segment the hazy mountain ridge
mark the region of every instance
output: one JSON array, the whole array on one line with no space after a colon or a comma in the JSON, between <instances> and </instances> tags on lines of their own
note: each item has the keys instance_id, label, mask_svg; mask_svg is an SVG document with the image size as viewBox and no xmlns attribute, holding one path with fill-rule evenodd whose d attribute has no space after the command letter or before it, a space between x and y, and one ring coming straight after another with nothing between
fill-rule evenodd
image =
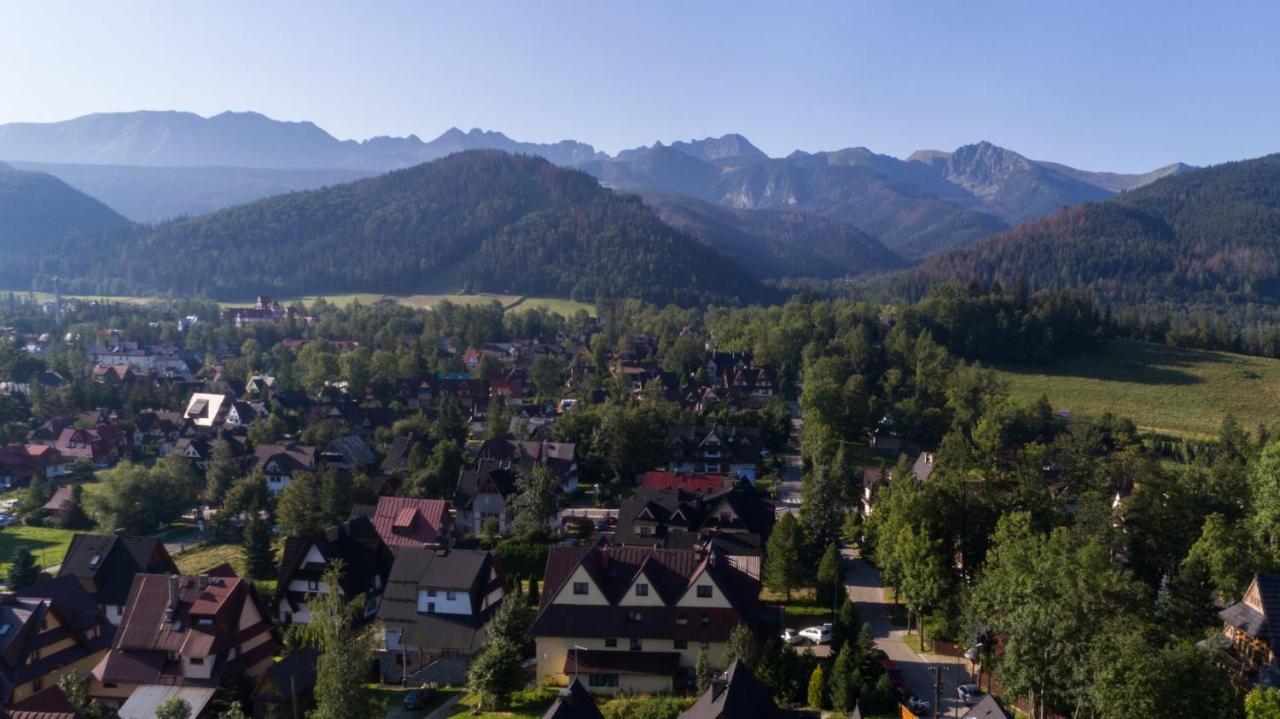
<instances>
[{"instance_id":1,"label":"hazy mountain ridge","mask_svg":"<svg viewBox=\"0 0 1280 719\"><path fill-rule=\"evenodd\" d=\"M45 174L16 169L0 162L0 253L11 255L31 252L56 241L80 234L130 226L130 222L99 201L74 189L55 177Z\"/></svg>"},{"instance_id":2,"label":"hazy mountain ridge","mask_svg":"<svg viewBox=\"0 0 1280 719\"><path fill-rule=\"evenodd\" d=\"M40 287L57 275L64 287L118 293L146 290L233 299L264 291L287 295L364 291L411 293L442 285L484 291L562 296L591 301L597 298L637 297L660 303L734 303L775 298L773 294L731 260L661 222L638 198L613 194L584 173L551 165L545 159L487 151L469 151L400 171L329 188L274 197L195 218L177 220L129 232L77 238L47 249L7 275L24 273Z\"/></svg>"},{"instance_id":3,"label":"hazy mountain ridge","mask_svg":"<svg viewBox=\"0 0 1280 719\"><path fill-rule=\"evenodd\" d=\"M801 278L833 279L867 273L902 269L907 264L877 240L848 223L817 215L781 210L749 210L733 209L676 194L649 194L643 200L664 222L693 236L714 249L737 260L745 268L764 279Z\"/></svg>"}]
</instances>

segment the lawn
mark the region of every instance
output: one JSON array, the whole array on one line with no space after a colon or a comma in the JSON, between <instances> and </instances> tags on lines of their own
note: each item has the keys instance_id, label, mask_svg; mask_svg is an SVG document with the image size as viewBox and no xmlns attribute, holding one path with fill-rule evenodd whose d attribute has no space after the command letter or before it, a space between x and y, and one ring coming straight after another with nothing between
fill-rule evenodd
<instances>
[{"instance_id":1,"label":"lawn","mask_svg":"<svg viewBox=\"0 0 1280 719\"><path fill-rule=\"evenodd\" d=\"M223 544L205 544L195 545L186 551L173 555L173 559L182 573L189 576L204 573L210 569L224 563L231 565L239 576L245 576L245 560L243 548L240 544L232 543Z\"/></svg>"},{"instance_id":2,"label":"lawn","mask_svg":"<svg viewBox=\"0 0 1280 719\"><path fill-rule=\"evenodd\" d=\"M385 715L389 719L397 719L401 717L419 717L428 715L462 690L458 688L445 687L437 689L434 698L419 710L410 711L403 708L403 702L406 695L415 689L411 687L403 687L371 683L365 685L365 692L371 696L382 705Z\"/></svg>"},{"instance_id":3,"label":"lawn","mask_svg":"<svg viewBox=\"0 0 1280 719\"><path fill-rule=\"evenodd\" d=\"M449 713L448 717L477 717L481 719L539 719L556 698L558 690L554 688L540 688L521 691L513 695L510 710L501 712L488 712L473 714L477 701L476 697L470 696L464 697Z\"/></svg>"},{"instance_id":4,"label":"lawn","mask_svg":"<svg viewBox=\"0 0 1280 719\"><path fill-rule=\"evenodd\" d=\"M1127 340L1113 340L1096 352L1062 359L1043 366L1002 366L997 368L1015 396L1033 400L1045 394L1056 410L1066 410L1077 416L1095 417L1108 412L1131 419L1145 432L1191 437L1215 436L1225 416L1230 412L1242 426L1251 429L1262 423L1271 423L1280 411L1280 360L1208 351L1182 349Z\"/></svg>"},{"instance_id":5,"label":"lawn","mask_svg":"<svg viewBox=\"0 0 1280 719\"><path fill-rule=\"evenodd\" d=\"M35 527L13 524L0 531L0 577L7 571L8 565L17 551L24 547L30 550L35 557L37 566L44 567L59 565L73 536L78 530L74 530L46 527Z\"/></svg>"}]
</instances>

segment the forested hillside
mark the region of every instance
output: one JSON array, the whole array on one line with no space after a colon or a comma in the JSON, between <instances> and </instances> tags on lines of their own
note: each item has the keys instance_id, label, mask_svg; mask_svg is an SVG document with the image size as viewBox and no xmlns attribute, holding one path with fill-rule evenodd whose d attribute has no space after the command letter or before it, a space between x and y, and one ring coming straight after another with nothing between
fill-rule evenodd
<instances>
[{"instance_id":1,"label":"forested hillside","mask_svg":"<svg viewBox=\"0 0 1280 719\"><path fill-rule=\"evenodd\" d=\"M964 248L930 259L905 282L908 293L918 293L928 284L944 279L996 281L1009 285L1024 280L1031 289L1081 287L1122 303L1165 301L1232 303L1255 301L1274 303L1280 299L1280 154L1171 176L1108 201L1066 209Z\"/></svg>"},{"instance_id":2,"label":"forested hillside","mask_svg":"<svg viewBox=\"0 0 1280 719\"><path fill-rule=\"evenodd\" d=\"M664 222L692 235L716 250L735 259L759 277L767 279L796 278L814 278L829 279L902 268L906 263L877 240L851 224L821 216L790 211L729 209L683 196L665 195L645 195L645 201Z\"/></svg>"},{"instance_id":3,"label":"forested hillside","mask_svg":"<svg viewBox=\"0 0 1280 719\"><path fill-rule=\"evenodd\" d=\"M46 174L17 170L0 162L0 254L25 253L45 244L74 234L127 226L129 221L96 200L77 191L56 178Z\"/></svg>"},{"instance_id":4,"label":"forested hillside","mask_svg":"<svg viewBox=\"0 0 1280 719\"><path fill-rule=\"evenodd\" d=\"M638 297L657 302L731 303L768 298L770 294L739 265L659 221L637 198L615 195L584 173L555 167L543 159L489 151L460 153L425 165L335 187L275 197L196 218L174 221L109 237L84 237L56 246L30 263L8 271L34 274L37 286L48 284L53 276L64 278L64 288L113 292L145 290L236 299L262 292L285 295L363 291L409 293L443 285L493 292L550 294L591 301L598 297Z\"/></svg>"}]
</instances>

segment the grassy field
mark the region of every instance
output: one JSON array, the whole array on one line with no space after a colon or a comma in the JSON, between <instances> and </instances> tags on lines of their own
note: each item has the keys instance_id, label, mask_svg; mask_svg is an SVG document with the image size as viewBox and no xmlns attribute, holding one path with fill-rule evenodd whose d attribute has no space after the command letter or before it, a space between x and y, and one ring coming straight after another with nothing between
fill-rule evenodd
<instances>
[{"instance_id":1,"label":"grassy field","mask_svg":"<svg viewBox=\"0 0 1280 719\"><path fill-rule=\"evenodd\" d=\"M1097 416L1107 412L1132 419L1142 431L1189 437L1205 437L1215 435L1224 417L1230 412L1246 429L1273 422L1280 413L1280 360L1206 351L1181 349L1126 340L1113 340L1097 352L1059 360L1046 366L997 368L1016 396L1033 399L1046 394L1056 410L1067 410L1077 416Z\"/></svg>"},{"instance_id":2,"label":"grassy field","mask_svg":"<svg viewBox=\"0 0 1280 719\"><path fill-rule=\"evenodd\" d=\"M429 309L445 301L460 305L475 306L497 301L508 311L517 311L531 309L541 309L568 317L581 309L595 317L596 311L594 305L564 299L531 297L516 295L481 293L467 294L457 293L435 294L420 294L408 296L394 296L371 293L348 293L331 295L314 295L278 299L283 303L301 302L309 305L320 299L343 308L357 301L366 305L373 304L385 298L393 299L402 305L422 309ZM77 295L66 294L63 298L89 301L146 304L156 298L132 296ZM21 297L33 295L38 303L56 299L51 292L14 292ZM243 301L217 303L223 308L252 305L255 298L247 298Z\"/></svg>"},{"instance_id":3,"label":"grassy field","mask_svg":"<svg viewBox=\"0 0 1280 719\"><path fill-rule=\"evenodd\" d=\"M18 550L25 547L34 554L37 566L46 567L60 564L72 537L78 531L48 527L33 527L14 524L0 531L0 578L7 570L9 564Z\"/></svg>"},{"instance_id":4,"label":"grassy field","mask_svg":"<svg viewBox=\"0 0 1280 719\"><path fill-rule=\"evenodd\" d=\"M554 701L558 691L553 688L540 688L520 691L513 695L510 710L502 712L494 712L474 713L478 698L471 696L464 697L447 716L452 717L478 717L482 719L538 719Z\"/></svg>"}]
</instances>

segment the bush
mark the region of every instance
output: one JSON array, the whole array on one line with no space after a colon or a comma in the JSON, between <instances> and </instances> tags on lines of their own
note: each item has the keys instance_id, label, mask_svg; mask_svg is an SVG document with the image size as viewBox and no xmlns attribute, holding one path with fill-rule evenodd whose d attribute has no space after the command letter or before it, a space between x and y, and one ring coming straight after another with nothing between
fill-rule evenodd
<instances>
[{"instance_id":1,"label":"bush","mask_svg":"<svg viewBox=\"0 0 1280 719\"><path fill-rule=\"evenodd\" d=\"M495 556L504 570L508 574L541 579L544 574L547 557L550 545L542 542L532 542L520 539L507 539L499 542L495 548Z\"/></svg>"},{"instance_id":2,"label":"bush","mask_svg":"<svg viewBox=\"0 0 1280 719\"><path fill-rule=\"evenodd\" d=\"M614 698L604 702L599 707L605 719L676 719L680 713L686 710L696 701L696 697L659 696L638 695Z\"/></svg>"}]
</instances>

